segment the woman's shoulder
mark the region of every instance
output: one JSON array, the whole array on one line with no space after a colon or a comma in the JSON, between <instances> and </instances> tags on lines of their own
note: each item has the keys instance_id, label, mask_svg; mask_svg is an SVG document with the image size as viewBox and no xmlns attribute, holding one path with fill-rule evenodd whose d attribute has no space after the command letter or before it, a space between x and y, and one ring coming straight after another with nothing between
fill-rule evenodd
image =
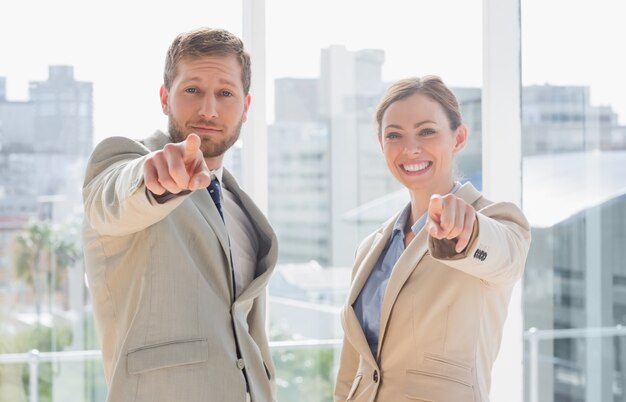
<instances>
[{"instance_id":1,"label":"woman's shoulder","mask_svg":"<svg viewBox=\"0 0 626 402\"><path fill-rule=\"evenodd\" d=\"M528 227L528 222L523 212L519 206L512 202L508 201L494 201L485 197L483 193L474 187L470 182L466 182L457 193L457 195L473 206L475 210L485 216L497 219L512 220L524 227Z\"/></svg>"}]
</instances>

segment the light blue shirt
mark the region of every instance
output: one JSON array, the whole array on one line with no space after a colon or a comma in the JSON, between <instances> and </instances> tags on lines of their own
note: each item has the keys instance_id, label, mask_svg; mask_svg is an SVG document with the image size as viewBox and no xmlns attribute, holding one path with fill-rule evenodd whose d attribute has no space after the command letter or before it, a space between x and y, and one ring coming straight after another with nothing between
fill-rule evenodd
<instances>
[{"instance_id":1,"label":"light blue shirt","mask_svg":"<svg viewBox=\"0 0 626 402\"><path fill-rule=\"evenodd\" d=\"M411 212L410 202L402 211L394 224L393 231L386 249L382 252L359 295L353 305L354 310L363 330L373 355L376 359L379 339L381 310L385 291L394 266L404 251L404 231ZM424 213L411 227L411 231L416 235L424 228L428 213ZM455 193L462 185L457 182L450 193Z\"/></svg>"}]
</instances>

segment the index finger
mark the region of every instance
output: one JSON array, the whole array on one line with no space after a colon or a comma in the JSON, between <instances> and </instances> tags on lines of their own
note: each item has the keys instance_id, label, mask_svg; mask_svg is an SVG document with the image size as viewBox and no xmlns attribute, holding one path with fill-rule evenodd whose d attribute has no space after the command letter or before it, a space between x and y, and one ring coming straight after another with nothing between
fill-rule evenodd
<instances>
[{"instance_id":1,"label":"index finger","mask_svg":"<svg viewBox=\"0 0 626 402\"><path fill-rule=\"evenodd\" d=\"M433 194L431 197L427 212L428 220L427 225L430 235L434 237L439 239L441 234L443 230L441 226L441 215L443 208L443 200L440 194Z\"/></svg>"},{"instance_id":2,"label":"index finger","mask_svg":"<svg viewBox=\"0 0 626 402\"><path fill-rule=\"evenodd\" d=\"M192 160L196 158L198 149L200 149L201 141L198 135L194 133L190 133L187 137L184 142L183 159L185 163L187 163Z\"/></svg>"},{"instance_id":3,"label":"index finger","mask_svg":"<svg viewBox=\"0 0 626 402\"><path fill-rule=\"evenodd\" d=\"M439 223L441 215L443 208L443 197L438 194L433 194L430 199L428 210L428 216L435 221Z\"/></svg>"}]
</instances>

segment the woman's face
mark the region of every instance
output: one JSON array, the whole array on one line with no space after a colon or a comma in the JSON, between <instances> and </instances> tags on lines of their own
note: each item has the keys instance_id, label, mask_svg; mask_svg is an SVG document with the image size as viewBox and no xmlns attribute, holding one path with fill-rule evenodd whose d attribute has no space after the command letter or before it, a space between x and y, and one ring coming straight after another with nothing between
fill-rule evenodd
<instances>
[{"instance_id":1,"label":"woman's face","mask_svg":"<svg viewBox=\"0 0 626 402\"><path fill-rule=\"evenodd\" d=\"M467 136L467 129L462 125L453 131L450 127L450 122L442 106L427 96L417 93L405 99L392 103L384 113L381 126L382 131L379 141L389 169L396 179L411 191L420 193L426 192L428 196L435 193L446 194L453 186L453 165L454 155L464 147Z\"/></svg>"}]
</instances>

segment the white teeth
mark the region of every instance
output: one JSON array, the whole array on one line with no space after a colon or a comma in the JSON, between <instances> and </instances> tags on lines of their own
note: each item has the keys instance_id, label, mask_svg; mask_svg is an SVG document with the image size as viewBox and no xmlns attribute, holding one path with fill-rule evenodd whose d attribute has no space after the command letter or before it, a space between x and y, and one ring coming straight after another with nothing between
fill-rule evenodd
<instances>
[{"instance_id":1,"label":"white teeth","mask_svg":"<svg viewBox=\"0 0 626 402\"><path fill-rule=\"evenodd\" d=\"M406 171L415 172L422 170L428 167L429 166L429 162L421 162L423 163L415 164L404 164L403 167Z\"/></svg>"}]
</instances>

